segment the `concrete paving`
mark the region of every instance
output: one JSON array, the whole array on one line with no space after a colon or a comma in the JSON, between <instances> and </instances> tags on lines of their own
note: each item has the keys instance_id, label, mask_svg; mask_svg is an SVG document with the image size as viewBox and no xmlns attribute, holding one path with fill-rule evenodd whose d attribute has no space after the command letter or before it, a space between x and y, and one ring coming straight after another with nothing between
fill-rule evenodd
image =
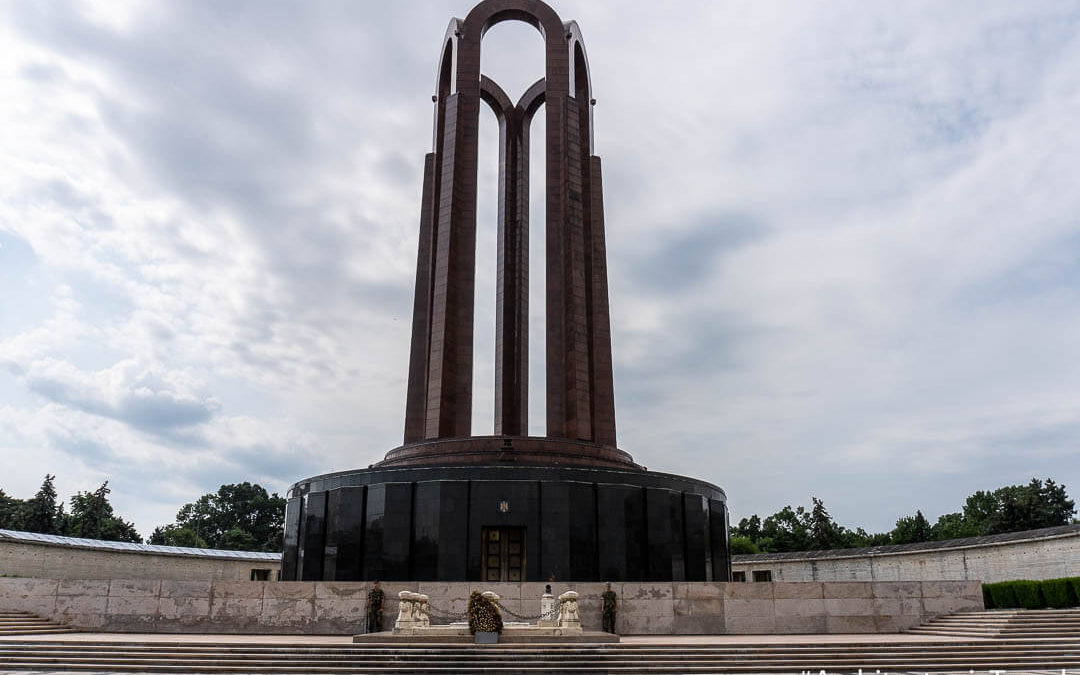
<instances>
[{"instance_id":1,"label":"concrete paving","mask_svg":"<svg viewBox=\"0 0 1080 675\"><path fill-rule=\"evenodd\" d=\"M900 633L890 634L764 635L621 635L621 644L652 646L683 645L714 645L718 646L755 645L848 644L854 643L881 644L887 643L908 644L961 642L967 643L983 641L987 638L959 638L943 636ZM86 642L208 644L258 644L295 646L312 645L353 645L352 636L286 635L251 634L247 635L225 634L104 633L65 633L62 638L54 635L31 635L0 638L0 642ZM400 647L409 644L397 642L393 646Z\"/></svg>"},{"instance_id":2,"label":"concrete paving","mask_svg":"<svg viewBox=\"0 0 1080 675\"><path fill-rule=\"evenodd\" d=\"M497 673L501 675L528 673L619 673L625 675L667 673L674 675L723 672L821 675L944 673L1080 675L1080 640L1030 641L910 634L622 636L622 645L556 645L500 644L489 648L423 644L353 644L351 636L124 633L72 633L64 635L13 636L0 639L0 675L19 673L37 675L79 672L91 675L110 673L179 673L292 675L294 669L307 673Z\"/></svg>"}]
</instances>

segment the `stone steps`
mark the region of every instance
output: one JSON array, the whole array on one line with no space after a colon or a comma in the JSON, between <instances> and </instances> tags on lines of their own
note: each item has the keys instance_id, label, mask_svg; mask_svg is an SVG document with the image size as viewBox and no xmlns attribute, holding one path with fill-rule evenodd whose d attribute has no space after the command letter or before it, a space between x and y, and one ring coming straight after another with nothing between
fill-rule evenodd
<instances>
[{"instance_id":1,"label":"stone steps","mask_svg":"<svg viewBox=\"0 0 1080 675\"><path fill-rule=\"evenodd\" d=\"M11 636L37 634L65 633L74 632L72 628L27 612L13 611L0 612L0 636Z\"/></svg>"},{"instance_id":2,"label":"stone steps","mask_svg":"<svg viewBox=\"0 0 1080 675\"><path fill-rule=\"evenodd\" d=\"M920 634L959 637L1020 638L1051 638L1080 640L1080 610L1007 610L1001 611L967 612L940 617L906 632Z\"/></svg>"},{"instance_id":3,"label":"stone steps","mask_svg":"<svg viewBox=\"0 0 1080 675\"><path fill-rule=\"evenodd\" d=\"M517 646L396 646L302 645L40 641L0 640L0 661L7 669L166 673L342 673L346 672L441 673L529 673L533 672L614 673L798 672L804 670L917 670L923 672L976 669L1036 670L1080 667L1080 646L1074 641L991 640L960 642L710 645L650 646L639 645Z\"/></svg>"}]
</instances>

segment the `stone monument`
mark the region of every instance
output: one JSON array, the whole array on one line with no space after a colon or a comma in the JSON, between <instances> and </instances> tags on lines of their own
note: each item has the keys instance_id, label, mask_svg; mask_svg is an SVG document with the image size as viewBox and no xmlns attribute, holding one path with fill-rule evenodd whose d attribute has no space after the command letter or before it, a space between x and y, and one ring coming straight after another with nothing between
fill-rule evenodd
<instances>
[{"instance_id":1,"label":"stone monument","mask_svg":"<svg viewBox=\"0 0 1080 675\"><path fill-rule=\"evenodd\" d=\"M725 581L730 579L726 498L720 487L692 478L647 471L616 445L616 437L601 162L593 153L593 92L582 34L575 21L563 22L551 7L536 0L484 0L463 19L452 19L440 46L434 105L434 147L425 160L403 445L388 452L383 461L366 469L317 476L297 482L289 491L281 578L301 580L580 581ZM485 103L498 119L500 139L494 436L474 436L471 430L479 117ZM545 105L546 179L546 435L528 437L529 138L533 116ZM491 26L507 20L523 21L538 29L545 43L545 74L515 104L495 82L480 73L482 37Z\"/></svg>"}]
</instances>

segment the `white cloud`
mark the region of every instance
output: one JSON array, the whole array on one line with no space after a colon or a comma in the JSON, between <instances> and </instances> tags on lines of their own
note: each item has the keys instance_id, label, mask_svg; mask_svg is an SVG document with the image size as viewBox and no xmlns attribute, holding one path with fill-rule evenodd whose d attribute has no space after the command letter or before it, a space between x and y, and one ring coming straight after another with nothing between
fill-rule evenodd
<instances>
[{"instance_id":1,"label":"white cloud","mask_svg":"<svg viewBox=\"0 0 1080 675\"><path fill-rule=\"evenodd\" d=\"M1077 320L1080 135L1079 12L1059 3L828 3L793 5L725 2L696 6L560 4L555 9L585 30L597 101L596 137L604 163L620 443L649 468L693 474L727 487L737 517L821 497L841 522L880 530L917 507L929 514L955 509L969 492L1048 475L1076 490L1080 468L1070 446L1077 427ZM452 3L355 4L6 3L0 38L0 378L0 457L21 459L1 488L31 494L45 472L57 473L62 494L111 479L118 508L147 533L184 503L228 481L262 479L277 489L310 473L368 465L400 441L422 162L430 141L430 104L438 42L449 18L469 9ZM530 27L499 25L484 64L516 83L536 80L541 42ZM490 401L490 369L480 368L477 400ZM495 264L480 262L479 285L489 288Z\"/></svg>"}]
</instances>

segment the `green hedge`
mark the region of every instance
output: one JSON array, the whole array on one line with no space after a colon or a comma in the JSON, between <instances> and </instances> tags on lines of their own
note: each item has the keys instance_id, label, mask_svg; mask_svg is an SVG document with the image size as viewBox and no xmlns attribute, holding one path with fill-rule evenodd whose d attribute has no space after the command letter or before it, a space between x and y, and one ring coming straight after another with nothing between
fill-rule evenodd
<instances>
[{"instance_id":1,"label":"green hedge","mask_svg":"<svg viewBox=\"0 0 1080 675\"><path fill-rule=\"evenodd\" d=\"M1076 607L1080 606L1080 577L1063 578L1038 581L1024 580L1007 581L987 584L983 585L984 603L987 609L1021 608L1026 609L1059 608Z\"/></svg>"},{"instance_id":2,"label":"green hedge","mask_svg":"<svg viewBox=\"0 0 1080 675\"><path fill-rule=\"evenodd\" d=\"M1041 591L1047 607L1054 608L1066 608L1075 606L1077 600L1073 593L1068 579L1050 579L1042 582Z\"/></svg>"}]
</instances>

